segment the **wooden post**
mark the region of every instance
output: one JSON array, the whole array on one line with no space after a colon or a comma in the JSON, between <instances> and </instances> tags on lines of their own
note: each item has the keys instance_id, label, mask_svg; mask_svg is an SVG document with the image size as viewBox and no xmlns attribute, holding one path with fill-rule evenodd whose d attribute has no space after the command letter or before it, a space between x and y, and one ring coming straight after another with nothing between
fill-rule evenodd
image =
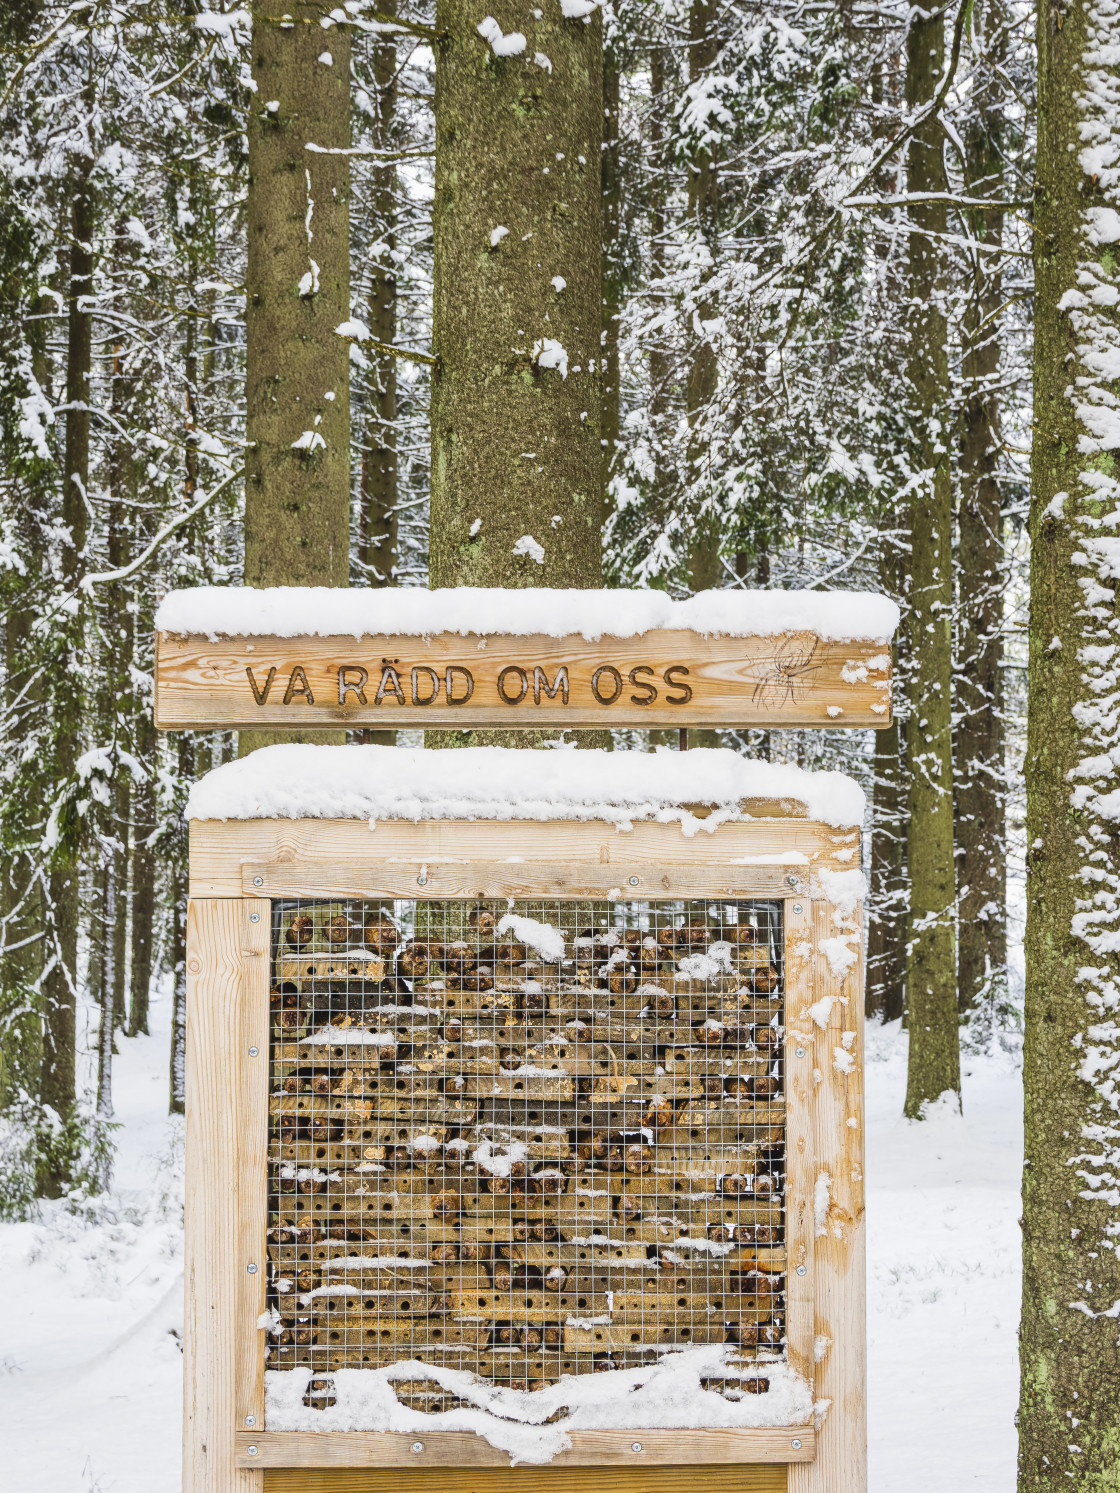
<instances>
[{"instance_id":1,"label":"wooden post","mask_svg":"<svg viewBox=\"0 0 1120 1493\"><path fill-rule=\"evenodd\" d=\"M261 1493L262 1474L235 1467L235 1411L243 1402L239 1378L246 1370L237 1360L235 1327L246 1281L263 1296L264 1261L242 1259L241 1217L251 1218L251 1202L238 1196L239 1140L243 1064L252 1060L267 1064L267 1040L258 1041L258 1059L249 1059L244 1050L245 967L261 946L267 949L267 903L256 904L260 923L249 925L250 907L241 898L194 900L189 905L187 931L185 1275L183 1493ZM266 976L268 960L256 960ZM248 1264L258 1265L251 1277Z\"/></svg>"},{"instance_id":2,"label":"wooden post","mask_svg":"<svg viewBox=\"0 0 1120 1493\"><path fill-rule=\"evenodd\" d=\"M793 959L810 963L809 997L795 1000L806 984L787 966L787 990L795 995L787 1007L788 1047L795 1033L812 1056L813 1076L812 1112L816 1160L814 1265L816 1310L815 1383L817 1453L813 1462L789 1465L788 1493L867 1493L866 1378L866 1258L864 1210L862 909L858 906L849 919L841 920L829 900L814 899L809 905L808 938L798 946L788 940ZM820 943L846 936L855 960L839 978Z\"/></svg>"}]
</instances>

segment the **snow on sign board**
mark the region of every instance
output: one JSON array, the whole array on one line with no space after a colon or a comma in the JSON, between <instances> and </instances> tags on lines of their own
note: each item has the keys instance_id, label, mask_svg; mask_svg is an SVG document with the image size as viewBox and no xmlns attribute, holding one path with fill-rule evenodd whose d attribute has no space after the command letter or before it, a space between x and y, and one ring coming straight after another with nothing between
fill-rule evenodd
<instances>
[{"instance_id":1,"label":"snow on sign board","mask_svg":"<svg viewBox=\"0 0 1120 1493\"><path fill-rule=\"evenodd\" d=\"M168 595L157 612L156 724L166 729L210 727L336 729L340 726L522 726L530 719L557 726L753 726L882 727L891 723L891 641L899 611L889 599L868 593L709 592L678 602L659 592L455 589L355 591L314 588L240 589L198 588Z\"/></svg>"}]
</instances>

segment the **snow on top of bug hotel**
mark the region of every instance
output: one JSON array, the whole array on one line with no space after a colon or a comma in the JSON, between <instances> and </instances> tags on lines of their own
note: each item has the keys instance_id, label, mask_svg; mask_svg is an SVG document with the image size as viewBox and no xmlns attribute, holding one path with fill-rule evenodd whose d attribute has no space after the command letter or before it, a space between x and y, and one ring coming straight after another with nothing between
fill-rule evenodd
<instances>
[{"instance_id":1,"label":"snow on top of bug hotel","mask_svg":"<svg viewBox=\"0 0 1120 1493\"><path fill-rule=\"evenodd\" d=\"M808 817L839 828L863 823L864 793L855 780L837 772L809 772L792 765L750 761L727 749L697 749L684 753L663 749L651 753L561 749L532 751L485 746L448 751L379 746L275 745L215 768L192 787L186 811L191 819L388 819L604 820L625 828L634 820L678 821L688 835L742 817L741 800L762 799L803 804ZM701 819L690 810L702 805L712 810Z\"/></svg>"},{"instance_id":2,"label":"snow on top of bug hotel","mask_svg":"<svg viewBox=\"0 0 1120 1493\"><path fill-rule=\"evenodd\" d=\"M580 636L591 642L604 637L633 638L654 629L682 630L709 636L774 636L790 632L811 632L826 641L888 643L897 628L900 610L891 599L871 592L849 592L713 590L679 601L660 591L547 589L421 588L354 589L310 587L246 588L196 587L169 593L157 608L155 623L158 632L219 638L233 636L431 636L445 632L463 636L542 635L558 638Z\"/></svg>"}]
</instances>

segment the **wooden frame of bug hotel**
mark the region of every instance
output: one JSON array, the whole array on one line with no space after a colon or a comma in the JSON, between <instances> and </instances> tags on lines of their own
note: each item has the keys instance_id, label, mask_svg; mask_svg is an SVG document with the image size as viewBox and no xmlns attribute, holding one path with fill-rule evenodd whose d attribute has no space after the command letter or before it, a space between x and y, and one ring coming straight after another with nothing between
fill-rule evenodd
<instances>
[{"instance_id":1,"label":"wooden frame of bug hotel","mask_svg":"<svg viewBox=\"0 0 1120 1493\"><path fill-rule=\"evenodd\" d=\"M848 895L859 860L859 828L813 821L804 800L755 801L709 832L695 803L674 822L395 820L326 819L193 819L188 954L187 1416L185 1486L191 1493L364 1486L325 1469L388 1469L425 1487L423 1469L471 1468L472 1487L518 1479L510 1458L543 1459L569 1484L580 1468L634 1468L635 1487L659 1486L653 1469L720 1465L729 1487L856 1493L864 1479L861 979L859 912ZM688 1407L686 1422L658 1423L653 1366ZM536 1425L517 1419L550 1394ZM305 754L389 749L299 748ZM622 1395L642 1412L627 1424Z\"/></svg>"},{"instance_id":2,"label":"wooden frame of bug hotel","mask_svg":"<svg viewBox=\"0 0 1120 1493\"><path fill-rule=\"evenodd\" d=\"M633 753L273 745L215 770L192 790L187 966L187 1138L184 1488L190 1493L356 1493L392 1478L415 1490L600 1490L683 1493L706 1463L730 1493L865 1493L861 791L849 780L712 751ZM169 598L158 614L157 719L161 726L578 725L889 725L893 606L880 597L719 593L676 604L656 593L196 593Z\"/></svg>"}]
</instances>

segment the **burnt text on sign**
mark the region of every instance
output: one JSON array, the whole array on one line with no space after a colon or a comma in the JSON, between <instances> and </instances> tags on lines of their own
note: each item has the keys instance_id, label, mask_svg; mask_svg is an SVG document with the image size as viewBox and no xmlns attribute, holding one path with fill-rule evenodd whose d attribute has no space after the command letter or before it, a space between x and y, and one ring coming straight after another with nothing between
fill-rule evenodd
<instances>
[{"instance_id":1,"label":"burnt text on sign","mask_svg":"<svg viewBox=\"0 0 1120 1493\"><path fill-rule=\"evenodd\" d=\"M340 725L459 726L504 725L533 716L556 726L614 725L883 727L891 722L890 648L872 641L831 642L806 631L761 638L710 637L691 632L660 630L631 639L458 636L368 638L303 636L291 639L157 635L156 724L165 729L288 726L335 729Z\"/></svg>"}]
</instances>

